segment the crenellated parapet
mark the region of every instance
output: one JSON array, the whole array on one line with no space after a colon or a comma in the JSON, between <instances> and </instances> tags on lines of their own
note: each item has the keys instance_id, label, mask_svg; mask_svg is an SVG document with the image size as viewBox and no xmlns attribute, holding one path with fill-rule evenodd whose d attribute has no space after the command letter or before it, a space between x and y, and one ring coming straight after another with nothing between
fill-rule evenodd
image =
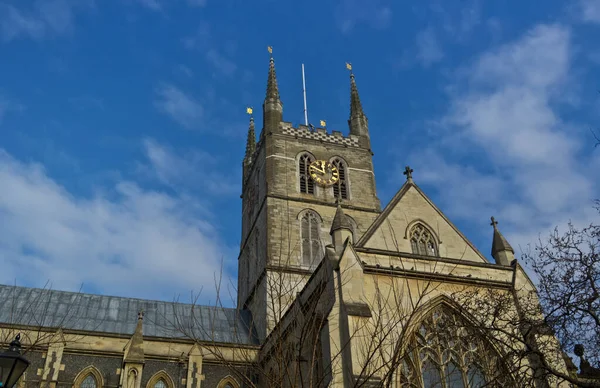
<instances>
[{"instance_id":1,"label":"crenellated parapet","mask_svg":"<svg viewBox=\"0 0 600 388\"><path fill-rule=\"evenodd\" d=\"M359 136L353 135L345 136L339 131L333 131L329 134L326 128L319 128L313 129L304 125L300 125L297 127L293 127L292 123L287 122L283 122L279 125L281 130L284 135L288 135L297 138L307 139L352 147L360 147L359 142Z\"/></svg>"}]
</instances>

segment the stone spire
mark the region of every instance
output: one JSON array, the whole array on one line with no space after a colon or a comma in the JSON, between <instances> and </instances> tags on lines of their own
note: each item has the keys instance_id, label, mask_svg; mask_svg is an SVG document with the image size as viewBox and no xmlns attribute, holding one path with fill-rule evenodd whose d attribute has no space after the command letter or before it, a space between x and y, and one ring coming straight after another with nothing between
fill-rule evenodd
<instances>
[{"instance_id":1,"label":"stone spire","mask_svg":"<svg viewBox=\"0 0 600 388\"><path fill-rule=\"evenodd\" d=\"M252 115L250 118L250 122L247 137L246 151L245 156L245 160L249 162L252 156L256 149L256 141L255 128L254 119Z\"/></svg>"},{"instance_id":2,"label":"stone spire","mask_svg":"<svg viewBox=\"0 0 600 388\"><path fill-rule=\"evenodd\" d=\"M269 46L270 60L267 84L266 95L263 105L263 130L262 134L270 132L275 131L279 128L279 124L283 118L283 105L280 98L277 81L274 60L272 54L272 48Z\"/></svg>"},{"instance_id":3,"label":"stone spire","mask_svg":"<svg viewBox=\"0 0 600 388\"><path fill-rule=\"evenodd\" d=\"M140 311L138 314L138 319L135 331L129 342L128 347L125 352L124 361L127 362L144 362L143 324L143 320L144 312Z\"/></svg>"},{"instance_id":4,"label":"stone spire","mask_svg":"<svg viewBox=\"0 0 600 388\"><path fill-rule=\"evenodd\" d=\"M351 96L350 97L350 118L348 122L349 123L350 133L352 135L360 136L361 138L359 142L363 146L370 148L370 142L368 124L368 120L363 110L356 84L355 78L350 65L347 65L350 71Z\"/></svg>"},{"instance_id":5,"label":"stone spire","mask_svg":"<svg viewBox=\"0 0 600 388\"><path fill-rule=\"evenodd\" d=\"M342 248L345 241L348 237L352 237L353 230L351 222L345 214L341 206L341 200L337 200L337 207L330 231L330 235L332 236L332 242L336 250L340 250Z\"/></svg>"},{"instance_id":6,"label":"stone spire","mask_svg":"<svg viewBox=\"0 0 600 388\"><path fill-rule=\"evenodd\" d=\"M491 217L491 224L494 230L492 248L491 253L497 264L509 266L514 259L514 250L503 235L502 235L497 226L498 222L496 221L494 217Z\"/></svg>"}]
</instances>

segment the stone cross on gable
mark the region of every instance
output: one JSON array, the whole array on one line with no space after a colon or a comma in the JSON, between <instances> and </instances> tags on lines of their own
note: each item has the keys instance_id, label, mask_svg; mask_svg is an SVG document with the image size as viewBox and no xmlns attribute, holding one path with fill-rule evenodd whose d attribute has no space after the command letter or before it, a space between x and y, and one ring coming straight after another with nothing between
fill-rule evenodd
<instances>
[{"instance_id":1,"label":"stone cross on gable","mask_svg":"<svg viewBox=\"0 0 600 388\"><path fill-rule=\"evenodd\" d=\"M412 174L414 170L409 167L411 166L406 166L404 171L403 174L406 175L408 181L412 181Z\"/></svg>"},{"instance_id":2,"label":"stone cross on gable","mask_svg":"<svg viewBox=\"0 0 600 388\"><path fill-rule=\"evenodd\" d=\"M138 319L143 319L144 315L144 311L142 310L141 309L138 313Z\"/></svg>"},{"instance_id":3,"label":"stone cross on gable","mask_svg":"<svg viewBox=\"0 0 600 388\"><path fill-rule=\"evenodd\" d=\"M495 229L498 223L495 219L496 218L492 216L491 219L491 223L490 225L494 227Z\"/></svg>"}]
</instances>

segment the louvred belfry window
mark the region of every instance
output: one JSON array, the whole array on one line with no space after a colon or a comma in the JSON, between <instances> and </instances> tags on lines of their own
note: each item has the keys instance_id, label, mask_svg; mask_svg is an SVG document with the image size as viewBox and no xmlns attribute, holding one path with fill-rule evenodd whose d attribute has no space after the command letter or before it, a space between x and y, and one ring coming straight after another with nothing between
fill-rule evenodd
<instances>
[{"instance_id":1,"label":"louvred belfry window","mask_svg":"<svg viewBox=\"0 0 600 388\"><path fill-rule=\"evenodd\" d=\"M314 161L311 155L307 154L302 154L299 159L299 174L300 192L308 194L314 194L314 181L310 178L309 169L310 164Z\"/></svg>"},{"instance_id":2,"label":"louvred belfry window","mask_svg":"<svg viewBox=\"0 0 600 388\"><path fill-rule=\"evenodd\" d=\"M301 220L302 257L303 265L311 267L315 266L321 258L322 253L320 237L320 222L319 217L314 211L307 211L303 216Z\"/></svg>"},{"instance_id":3,"label":"louvred belfry window","mask_svg":"<svg viewBox=\"0 0 600 388\"><path fill-rule=\"evenodd\" d=\"M348 190L347 173L345 165L343 161L339 159L335 159L331 162L337 169L339 172L339 177L338 181L334 184L333 189L334 197L341 199L348 199Z\"/></svg>"}]
</instances>

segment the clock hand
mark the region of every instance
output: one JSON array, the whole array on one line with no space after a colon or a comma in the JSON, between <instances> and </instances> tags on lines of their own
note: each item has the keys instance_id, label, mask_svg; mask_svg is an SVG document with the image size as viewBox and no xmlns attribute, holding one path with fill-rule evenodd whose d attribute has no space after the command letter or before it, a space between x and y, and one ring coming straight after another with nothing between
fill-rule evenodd
<instances>
[{"instance_id":1,"label":"clock hand","mask_svg":"<svg viewBox=\"0 0 600 388\"><path fill-rule=\"evenodd\" d=\"M325 174L325 170L324 168L320 169L319 170L316 166L312 165L314 166L311 166L311 168L318 172L323 173L321 174Z\"/></svg>"}]
</instances>

